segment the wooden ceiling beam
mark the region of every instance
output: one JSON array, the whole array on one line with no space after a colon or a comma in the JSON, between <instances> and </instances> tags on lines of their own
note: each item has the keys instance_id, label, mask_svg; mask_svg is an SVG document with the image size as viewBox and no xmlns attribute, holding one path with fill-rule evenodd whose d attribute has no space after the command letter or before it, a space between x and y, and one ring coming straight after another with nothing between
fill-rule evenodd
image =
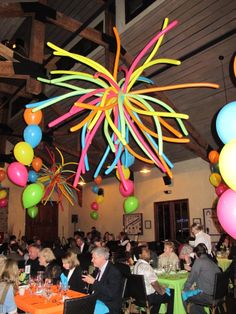
<instances>
[{"instance_id":1,"label":"wooden ceiling beam","mask_svg":"<svg viewBox=\"0 0 236 314\"><path fill-rule=\"evenodd\" d=\"M17 90L20 87L12 85L11 84L3 83L0 82L0 91L1 93L10 94L14 94ZM22 89L22 90L19 91L18 94L19 97L22 97L31 99L32 97L32 95L28 93L26 93L26 91Z\"/></svg>"},{"instance_id":2,"label":"wooden ceiling beam","mask_svg":"<svg viewBox=\"0 0 236 314\"><path fill-rule=\"evenodd\" d=\"M32 12L25 12L22 7L21 4L22 3L1 3L0 6L0 17L23 17L30 16L34 13Z\"/></svg>"}]
</instances>

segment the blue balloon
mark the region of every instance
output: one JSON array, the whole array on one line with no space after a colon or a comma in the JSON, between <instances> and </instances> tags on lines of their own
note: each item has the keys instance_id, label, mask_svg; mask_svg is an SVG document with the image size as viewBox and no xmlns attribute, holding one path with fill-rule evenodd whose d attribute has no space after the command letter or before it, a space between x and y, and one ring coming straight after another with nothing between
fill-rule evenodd
<instances>
[{"instance_id":1,"label":"blue balloon","mask_svg":"<svg viewBox=\"0 0 236 314\"><path fill-rule=\"evenodd\" d=\"M38 125L30 124L32 125L28 125L24 130L23 137L24 137L24 141L31 145L33 149L34 148L40 143L40 142L42 138L42 133L41 129Z\"/></svg>"},{"instance_id":2,"label":"blue balloon","mask_svg":"<svg viewBox=\"0 0 236 314\"><path fill-rule=\"evenodd\" d=\"M135 157L128 152L126 151L122 154L121 158L122 164L127 168L131 167L134 163L135 161Z\"/></svg>"},{"instance_id":3,"label":"blue balloon","mask_svg":"<svg viewBox=\"0 0 236 314\"><path fill-rule=\"evenodd\" d=\"M28 181L33 183L36 182L37 178L38 178L38 174L33 170L30 170L28 174Z\"/></svg>"},{"instance_id":4,"label":"blue balloon","mask_svg":"<svg viewBox=\"0 0 236 314\"><path fill-rule=\"evenodd\" d=\"M92 191L96 194L98 194L99 188L96 184L95 186L92 186Z\"/></svg>"},{"instance_id":5,"label":"blue balloon","mask_svg":"<svg viewBox=\"0 0 236 314\"><path fill-rule=\"evenodd\" d=\"M236 113L236 101L226 104L219 112L216 121L216 129L219 137L224 144L227 144L230 140L235 139L236 139L236 125L235 121Z\"/></svg>"}]
</instances>

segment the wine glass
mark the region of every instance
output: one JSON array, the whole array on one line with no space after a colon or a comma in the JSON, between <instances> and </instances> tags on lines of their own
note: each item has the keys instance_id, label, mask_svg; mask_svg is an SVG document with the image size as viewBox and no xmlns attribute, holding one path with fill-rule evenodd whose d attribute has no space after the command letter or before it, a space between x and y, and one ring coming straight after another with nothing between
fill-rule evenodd
<instances>
[{"instance_id":1,"label":"wine glass","mask_svg":"<svg viewBox=\"0 0 236 314\"><path fill-rule=\"evenodd\" d=\"M85 283L84 289L88 294L89 285L90 284ZM87 270L83 270L82 273L82 275L87 276L88 275L88 271Z\"/></svg>"},{"instance_id":2,"label":"wine glass","mask_svg":"<svg viewBox=\"0 0 236 314\"><path fill-rule=\"evenodd\" d=\"M45 285L45 289L44 292L45 290L45 295L48 301L49 301L52 295L52 283L51 282L47 282Z\"/></svg>"},{"instance_id":3,"label":"wine glass","mask_svg":"<svg viewBox=\"0 0 236 314\"><path fill-rule=\"evenodd\" d=\"M69 287L68 283L64 283L63 285L62 283L62 287L61 291L63 296L62 298L63 302L66 298L67 300L67 291L69 290L70 286Z\"/></svg>"}]
</instances>

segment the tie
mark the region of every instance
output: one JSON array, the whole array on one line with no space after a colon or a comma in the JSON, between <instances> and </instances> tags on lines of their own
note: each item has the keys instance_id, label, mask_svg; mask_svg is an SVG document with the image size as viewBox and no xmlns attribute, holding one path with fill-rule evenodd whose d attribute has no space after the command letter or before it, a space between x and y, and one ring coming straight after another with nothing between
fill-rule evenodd
<instances>
[{"instance_id":1,"label":"tie","mask_svg":"<svg viewBox=\"0 0 236 314\"><path fill-rule=\"evenodd\" d=\"M101 270L99 268L96 276L96 280L99 281L100 281Z\"/></svg>"}]
</instances>

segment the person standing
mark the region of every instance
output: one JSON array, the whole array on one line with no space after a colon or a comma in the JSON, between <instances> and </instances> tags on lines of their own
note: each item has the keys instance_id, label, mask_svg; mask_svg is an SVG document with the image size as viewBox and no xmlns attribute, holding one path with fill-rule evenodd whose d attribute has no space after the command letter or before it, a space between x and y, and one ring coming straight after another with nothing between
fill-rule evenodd
<instances>
[{"instance_id":1,"label":"person standing","mask_svg":"<svg viewBox=\"0 0 236 314\"><path fill-rule=\"evenodd\" d=\"M191 227L191 231L195 237L194 246L195 248L198 244L203 243L206 245L207 249L207 252L210 256L212 251L211 239L210 235L206 234L208 233L203 232L203 226L197 223L193 223Z\"/></svg>"},{"instance_id":2,"label":"person standing","mask_svg":"<svg viewBox=\"0 0 236 314\"><path fill-rule=\"evenodd\" d=\"M152 306L150 314L154 314L159 313L159 310L162 303L168 303L167 310L167 314L173 314L174 296L172 289L170 290L171 294L170 296L166 294L165 287L160 286L157 280L157 276L150 264L149 265L150 259L150 251L147 247L143 246L138 247L139 258L137 262L134 267L133 273L139 275L143 275L145 283L146 291L149 303Z\"/></svg>"},{"instance_id":3,"label":"person standing","mask_svg":"<svg viewBox=\"0 0 236 314\"><path fill-rule=\"evenodd\" d=\"M108 308L106 313L115 314L120 314L121 310L122 300L122 276L118 269L109 261L109 252L108 248L104 247L96 247L92 252L92 261L94 266L98 268L98 272L96 276L86 275L82 277L84 282L89 284L92 291L97 294L97 299L102 302ZM96 306L95 308L95 314L96 312Z\"/></svg>"}]
</instances>

